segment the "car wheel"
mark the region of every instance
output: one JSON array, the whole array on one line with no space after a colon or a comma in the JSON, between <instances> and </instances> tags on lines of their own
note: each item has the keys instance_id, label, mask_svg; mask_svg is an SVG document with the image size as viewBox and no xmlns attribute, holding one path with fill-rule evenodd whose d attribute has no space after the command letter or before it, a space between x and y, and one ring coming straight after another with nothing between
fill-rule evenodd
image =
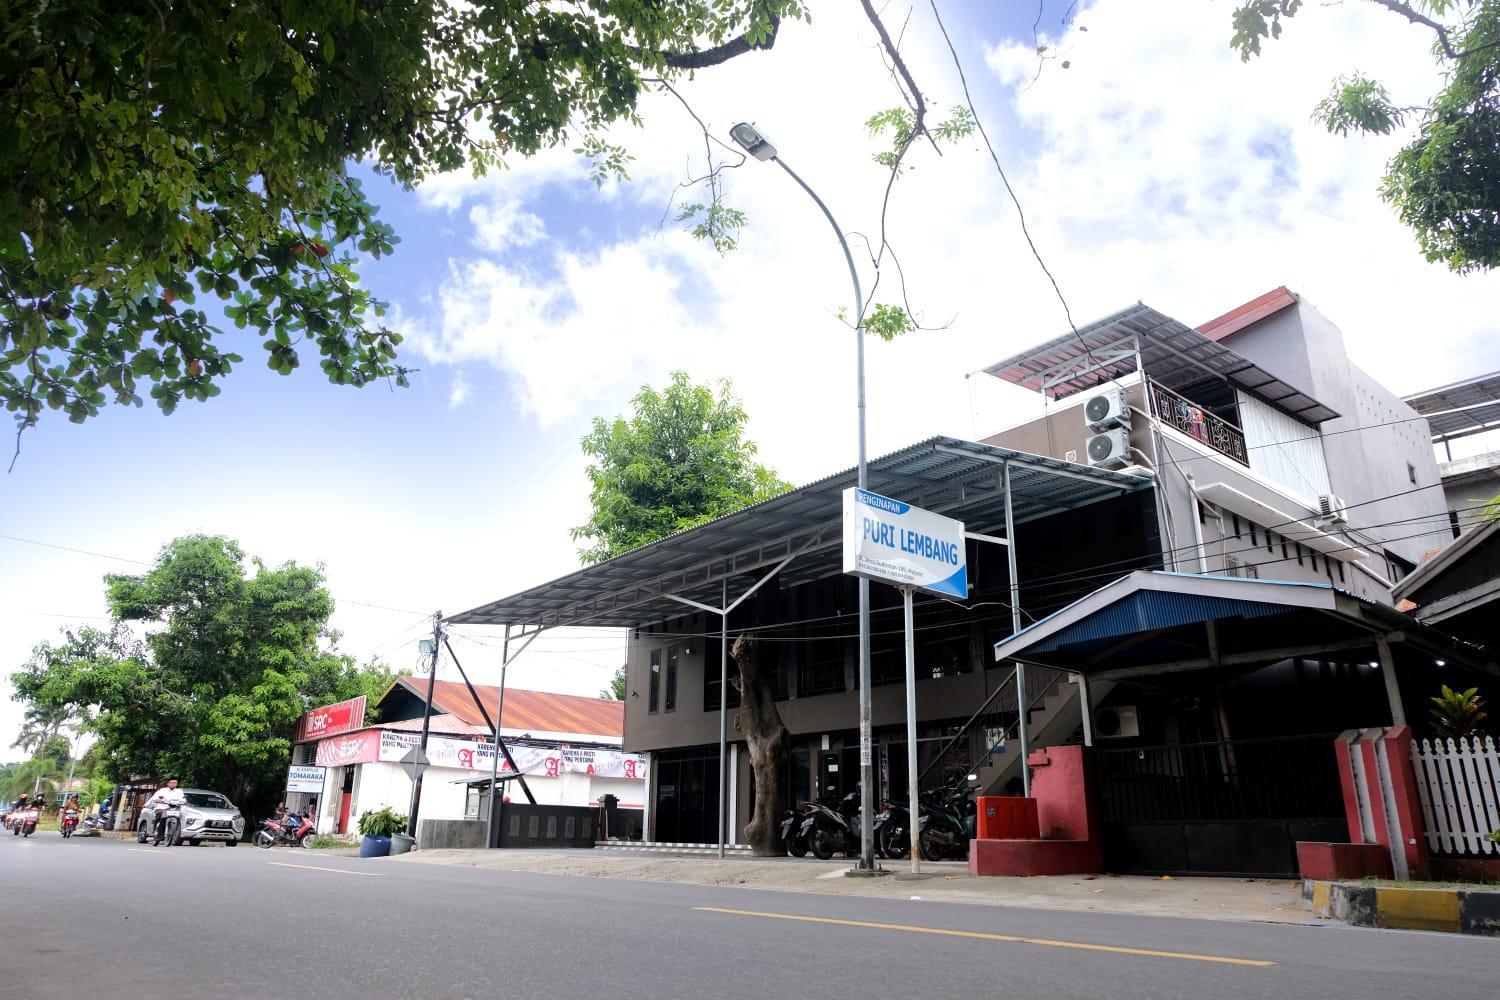
<instances>
[{"instance_id":1,"label":"car wheel","mask_svg":"<svg viewBox=\"0 0 1500 1000\"><path fill-rule=\"evenodd\" d=\"M201 839L192 839L188 841L190 846L195 847L200 846L202 842Z\"/></svg>"},{"instance_id":2,"label":"car wheel","mask_svg":"<svg viewBox=\"0 0 1500 1000\"><path fill-rule=\"evenodd\" d=\"M233 839L224 841L224 847L231 848L237 846L237 841Z\"/></svg>"}]
</instances>

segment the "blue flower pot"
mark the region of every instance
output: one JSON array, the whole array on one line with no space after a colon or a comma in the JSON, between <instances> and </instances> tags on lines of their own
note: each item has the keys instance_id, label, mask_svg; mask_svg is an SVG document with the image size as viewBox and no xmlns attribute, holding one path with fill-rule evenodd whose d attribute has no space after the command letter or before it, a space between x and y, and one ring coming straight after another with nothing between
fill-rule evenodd
<instances>
[{"instance_id":1,"label":"blue flower pot","mask_svg":"<svg viewBox=\"0 0 1500 1000\"><path fill-rule=\"evenodd\" d=\"M359 855L361 858L382 857L389 855L391 847L391 838L384 836L367 835L362 838Z\"/></svg>"}]
</instances>

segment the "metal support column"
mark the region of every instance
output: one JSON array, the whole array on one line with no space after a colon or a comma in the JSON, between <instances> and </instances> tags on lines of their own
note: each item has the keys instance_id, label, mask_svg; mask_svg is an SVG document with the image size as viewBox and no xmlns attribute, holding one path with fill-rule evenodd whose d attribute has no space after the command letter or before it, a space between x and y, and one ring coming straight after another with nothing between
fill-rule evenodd
<instances>
[{"instance_id":1,"label":"metal support column","mask_svg":"<svg viewBox=\"0 0 1500 1000\"><path fill-rule=\"evenodd\" d=\"M727 723L727 624L729 609L726 579L722 582L721 605L721 672L719 717L719 786L717 855L721 860L726 857L726 829L727 777L726 769Z\"/></svg>"},{"instance_id":2,"label":"metal support column","mask_svg":"<svg viewBox=\"0 0 1500 1000\"><path fill-rule=\"evenodd\" d=\"M915 679L915 658L913 592L911 587L902 587L904 627L907 736L908 801L911 870L914 875L920 871L920 819L919 776L917 768L917 741Z\"/></svg>"},{"instance_id":3,"label":"metal support column","mask_svg":"<svg viewBox=\"0 0 1500 1000\"><path fill-rule=\"evenodd\" d=\"M1385 688L1391 712L1393 726L1403 726L1407 724L1399 686L1393 652L1388 638L1383 635L1375 639Z\"/></svg>"},{"instance_id":4,"label":"metal support column","mask_svg":"<svg viewBox=\"0 0 1500 1000\"><path fill-rule=\"evenodd\" d=\"M1004 506L1007 544L1006 548L1010 586L1010 599L1013 635L1021 630L1020 596L1017 564L1011 482L1011 468L1008 460L1003 466ZM1027 727L1027 703L1023 664L1016 662L1014 668L1018 706L1017 730L1020 747L1023 795L1029 796L1030 788L1029 767L1027 763L1029 753Z\"/></svg>"},{"instance_id":5,"label":"metal support column","mask_svg":"<svg viewBox=\"0 0 1500 1000\"><path fill-rule=\"evenodd\" d=\"M487 822L486 848L497 847L495 832L500 800L498 781L498 766L501 754L500 743L500 732L499 705L497 705L497 714L494 724L494 749L492 763L491 783L489 787L489 806ZM506 623L502 645L502 675L508 663L511 625Z\"/></svg>"},{"instance_id":6,"label":"metal support column","mask_svg":"<svg viewBox=\"0 0 1500 1000\"><path fill-rule=\"evenodd\" d=\"M1077 684L1083 732L1084 747L1093 747L1093 727L1092 710L1087 678L1083 673L1072 674L1073 681Z\"/></svg>"},{"instance_id":7,"label":"metal support column","mask_svg":"<svg viewBox=\"0 0 1500 1000\"><path fill-rule=\"evenodd\" d=\"M442 615L438 610L433 616L432 658L424 707L422 727L419 744L419 750L424 757L429 738L431 713L435 687L436 670L438 662L442 635L441 627ZM407 836L416 837L423 773L422 767L417 766L413 779L409 813Z\"/></svg>"}]
</instances>

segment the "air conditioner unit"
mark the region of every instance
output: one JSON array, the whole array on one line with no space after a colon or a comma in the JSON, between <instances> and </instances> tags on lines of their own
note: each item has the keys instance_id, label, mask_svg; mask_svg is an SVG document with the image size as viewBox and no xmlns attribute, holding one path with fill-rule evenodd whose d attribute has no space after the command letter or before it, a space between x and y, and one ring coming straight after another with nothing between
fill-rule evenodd
<instances>
[{"instance_id":1,"label":"air conditioner unit","mask_svg":"<svg viewBox=\"0 0 1500 1000\"><path fill-rule=\"evenodd\" d=\"M1330 494L1318 496L1319 519L1328 523L1344 524L1348 522L1346 503L1338 496Z\"/></svg>"},{"instance_id":2,"label":"air conditioner unit","mask_svg":"<svg viewBox=\"0 0 1500 1000\"><path fill-rule=\"evenodd\" d=\"M1117 427L1128 427L1130 420L1130 413L1124 391L1116 385L1109 385L1100 388L1086 399L1083 409L1085 422L1087 426L1095 431L1102 431Z\"/></svg>"},{"instance_id":3,"label":"air conditioner unit","mask_svg":"<svg viewBox=\"0 0 1500 1000\"><path fill-rule=\"evenodd\" d=\"M1129 431L1117 428L1089 437L1086 443L1086 450L1088 461L1091 466L1116 467L1129 464L1130 458Z\"/></svg>"},{"instance_id":4,"label":"air conditioner unit","mask_svg":"<svg viewBox=\"0 0 1500 1000\"><path fill-rule=\"evenodd\" d=\"M1119 706L1096 709L1093 714L1093 734L1099 739L1121 739L1138 737L1140 733L1137 706Z\"/></svg>"}]
</instances>

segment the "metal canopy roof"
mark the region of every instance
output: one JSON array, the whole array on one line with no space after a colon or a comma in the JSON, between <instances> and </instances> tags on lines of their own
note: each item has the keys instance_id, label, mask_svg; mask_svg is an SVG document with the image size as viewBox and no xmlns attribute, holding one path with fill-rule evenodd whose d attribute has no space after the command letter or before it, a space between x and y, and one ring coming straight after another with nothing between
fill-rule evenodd
<instances>
[{"instance_id":1,"label":"metal canopy roof","mask_svg":"<svg viewBox=\"0 0 1500 1000\"><path fill-rule=\"evenodd\" d=\"M1485 666L1482 650L1467 647L1389 607L1351 595L1326 584L1236 578L1136 570L994 645L996 660L1015 660L1093 676L1118 678L1252 665L1319 652L1369 650L1379 636L1474 666Z\"/></svg>"},{"instance_id":2,"label":"metal canopy roof","mask_svg":"<svg viewBox=\"0 0 1500 1000\"><path fill-rule=\"evenodd\" d=\"M755 574L796 555L779 577L788 586L841 573L842 492L856 483L856 471L850 469L503 599L484 604L448 619L453 623L549 627L576 625L638 628L680 616L689 610L669 594L720 607L724 582L729 580L731 601L739 581L747 585ZM1010 464L1014 522L1019 523L1144 488L1151 478L1114 472L949 437L934 437L868 462L868 486L872 491L964 521L973 533L1004 534L1003 467Z\"/></svg>"},{"instance_id":3,"label":"metal canopy roof","mask_svg":"<svg viewBox=\"0 0 1500 1000\"><path fill-rule=\"evenodd\" d=\"M1403 400L1418 413L1426 417L1435 443L1479 433L1500 427L1500 371L1408 396Z\"/></svg>"},{"instance_id":4,"label":"metal canopy roof","mask_svg":"<svg viewBox=\"0 0 1500 1000\"><path fill-rule=\"evenodd\" d=\"M1258 398L1306 422L1317 424L1339 417L1339 413L1288 384L1222 344L1176 320L1139 302L1106 318L994 364L984 371L1001 379L1059 400L1136 370L1135 349L1138 343L1142 366L1152 380L1178 391L1212 378L1226 380Z\"/></svg>"}]
</instances>

